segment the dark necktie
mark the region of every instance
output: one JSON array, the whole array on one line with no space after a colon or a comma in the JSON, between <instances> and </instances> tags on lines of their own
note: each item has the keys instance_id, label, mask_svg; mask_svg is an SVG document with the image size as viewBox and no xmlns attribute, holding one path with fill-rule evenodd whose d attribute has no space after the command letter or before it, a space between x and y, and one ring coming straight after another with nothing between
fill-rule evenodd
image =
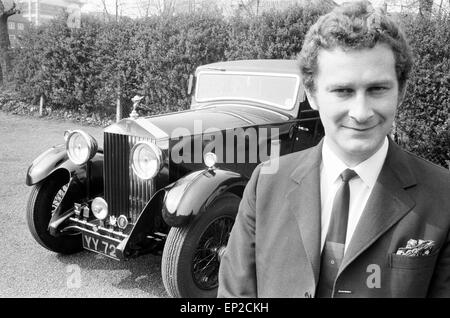
<instances>
[{"instance_id":1,"label":"dark necktie","mask_svg":"<svg viewBox=\"0 0 450 318\"><path fill-rule=\"evenodd\" d=\"M342 180L342 184L336 193L333 203L330 222L321 258L321 263L319 280L317 288L316 297L324 298L333 296L333 289L335 280L344 255L345 242L346 238L349 207L350 196L349 181L358 174L354 171L347 168L340 176Z\"/></svg>"}]
</instances>

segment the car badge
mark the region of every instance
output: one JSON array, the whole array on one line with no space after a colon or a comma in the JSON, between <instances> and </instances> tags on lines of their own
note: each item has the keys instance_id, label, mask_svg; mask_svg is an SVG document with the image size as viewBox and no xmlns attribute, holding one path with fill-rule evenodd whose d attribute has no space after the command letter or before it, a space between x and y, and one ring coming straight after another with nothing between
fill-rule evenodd
<instances>
[{"instance_id":1,"label":"car badge","mask_svg":"<svg viewBox=\"0 0 450 318\"><path fill-rule=\"evenodd\" d=\"M117 218L114 216L110 216L109 223L111 226L115 227L117 224Z\"/></svg>"}]
</instances>

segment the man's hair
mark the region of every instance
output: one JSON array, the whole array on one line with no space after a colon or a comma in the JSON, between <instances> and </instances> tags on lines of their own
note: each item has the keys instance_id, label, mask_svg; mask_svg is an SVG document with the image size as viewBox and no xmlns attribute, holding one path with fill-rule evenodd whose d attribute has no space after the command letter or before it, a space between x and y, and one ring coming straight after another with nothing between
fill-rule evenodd
<instances>
[{"instance_id":1,"label":"man's hair","mask_svg":"<svg viewBox=\"0 0 450 318\"><path fill-rule=\"evenodd\" d=\"M301 52L298 56L298 60L302 76L302 80L304 85L309 91L314 92L315 88L314 80L317 74L318 70L317 60L320 49L332 50L338 47L344 50L355 50L368 48L372 48L379 43L384 43L390 46L394 52L396 73L400 91L404 88L409 77L413 61L412 53L404 34L397 24L380 9L374 9L369 1L360 1L356 2L346 2L329 13L320 17L316 23L312 26L306 35Z\"/></svg>"}]
</instances>

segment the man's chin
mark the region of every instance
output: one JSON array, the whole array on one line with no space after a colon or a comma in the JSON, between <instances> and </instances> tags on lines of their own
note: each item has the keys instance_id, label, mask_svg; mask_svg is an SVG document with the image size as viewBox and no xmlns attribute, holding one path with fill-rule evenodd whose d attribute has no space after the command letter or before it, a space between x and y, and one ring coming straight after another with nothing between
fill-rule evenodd
<instances>
[{"instance_id":1,"label":"man's chin","mask_svg":"<svg viewBox=\"0 0 450 318\"><path fill-rule=\"evenodd\" d=\"M349 157L360 159L358 161L362 162L370 157L381 147L382 143L375 143L373 139L372 140L350 139L341 147Z\"/></svg>"}]
</instances>

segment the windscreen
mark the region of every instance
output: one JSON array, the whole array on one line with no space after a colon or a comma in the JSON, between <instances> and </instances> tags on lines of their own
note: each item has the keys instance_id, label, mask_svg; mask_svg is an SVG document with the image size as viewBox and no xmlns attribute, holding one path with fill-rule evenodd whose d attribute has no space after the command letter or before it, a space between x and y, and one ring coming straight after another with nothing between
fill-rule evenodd
<instances>
[{"instance_id":1,"label":"windscreen","mask_svg":"<svg viewBox=\"0 0 450 318\"><path fill-rule=\"evenodd\" d=\"M222 71L224 72L201 72L198 74L196 90L196 100L199 102L205 102L219 100L245 100L254 101L271 105L288 111L294 107L299 85L299 78L294 75L285 74L281 75L266 73L236 73Z\"/></svg>"}]
</instances>

